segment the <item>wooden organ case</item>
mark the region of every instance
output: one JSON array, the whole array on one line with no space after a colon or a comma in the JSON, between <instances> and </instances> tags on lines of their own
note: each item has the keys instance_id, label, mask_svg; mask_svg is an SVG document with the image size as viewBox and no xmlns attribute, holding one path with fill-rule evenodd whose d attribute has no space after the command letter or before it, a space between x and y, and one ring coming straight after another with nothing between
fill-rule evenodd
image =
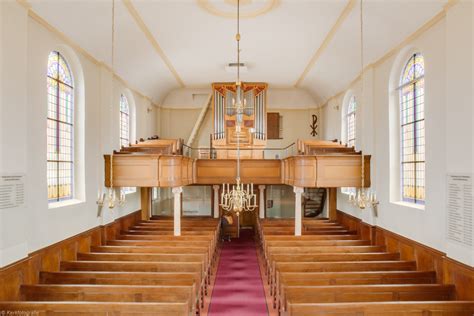
<instances>
[{"instance_id":1,"label":"wooden organ case","mask_svg":"<svg viewBox=\"0 0 474 316\"><path fill-rule=\"evenodd\" d=\"M237 140L241 149L240 156L243 159L263 159L265 146L267 142L266 131L266 101L268 84L264 83L248 83L242 82L241 87L246 106L243 112L241 132L236 132L237 113L233 107L233 103L236 98L237 87L235 82L230 83L216 83L212 84L213 92L213 103L214 132L212 138L212 146L216 154L215 158L220 159L233 159L237 158Z\"/></svg>"}]
</instances>

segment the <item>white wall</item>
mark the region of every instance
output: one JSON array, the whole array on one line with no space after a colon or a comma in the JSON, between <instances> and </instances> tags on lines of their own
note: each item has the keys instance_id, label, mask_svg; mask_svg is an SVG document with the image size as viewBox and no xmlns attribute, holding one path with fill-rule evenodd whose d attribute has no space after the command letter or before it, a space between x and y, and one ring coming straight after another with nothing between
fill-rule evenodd
<instances>
[{"instance_id":1,"label":"white wall","mask_svg":"<svg viewBox=\"0 0 474 316\"><path fill-rule=\"evenodd\" d=\"M474 49L473 12L474 3L464 1L448 12L446 33L447 43L447 52L445 57L447 74L446 81L446 107L444 112L446 123L446 160L448 173L470 173L474 177L474 91L472 87L474 76ZM474 247L469 250L461 245L450 242L447 245L448 254L474 266Z\"/></svg>"},{"instance_id":2,"label":"white wall","mask_svg":"<svg viewBox=\"0 0 474 316\"><path fill-rule=\"evenodd\" d=\"M474 250L452 246L446 239L446 174L452 172L473 173L473 129L472 62L473 57L472 44L472 1L462 1L447 11L447 16L404 46L400 51L369 68L364 75L364 95L360 97L361 91L361 80L357 81L350 89L364 102L358 104L357 115L357 148L372 156L372 186L376 191L380 201L378 218L371 210L361 211L348 204L346 195L338 194L338 208L371 224L375 224L445 252L451 257L474 266ZM401 70L409 55L416 51L421 52L425 56L426 160L426 204L424 208L408 206L394 199L393 191L399 174L393 161L398 156L397 145L390 146L391 135L389 114L392 108L398 109L398 91L393 91L390 80L399 77ZM322 136L326 139L340 138L341 130L341 111L344 92L330 101L321 109L323 123ZM391 187L389 179L393 181Z\"/></svg>"},{"instance_id":3,"label":"white wall","mask_svg":"<svg viewBox=\"0 0 474 316\"><path fill-rule=\"evenodd\" d=\"M104 208L101 217L96 205L97 191L104 185L103 155L119 148L119 99L121 93L128 93L136 107L136 137L146 137L156 130L154 112L148 113L146 108L153 108L149 100L131 92L104 67L69 47L55 34L29 17L25 8L13 1L0 2L1 48L0 63L1 67L0 94L1 117L0 134L1 140L0 163L0 173L20 172L26 174L26 207L0 210L0 267L22 258L31 252L101 224L105 224L140 208L139 193L127 195L128 202L125 206L112 209ZM46 121L47 107L46 70L48 53L53 50L59 50L65 57L71 66L75 81L76 131L75 138L83 138L84 147L76 145L76 163L83 172L82 182L83 192L78 196L81 200L71 205L55 208L48 208L46 174ZM78 173L75 178L82 178ZM82 83L83 93L80 93Z\"/></svg>"}]
</instances>

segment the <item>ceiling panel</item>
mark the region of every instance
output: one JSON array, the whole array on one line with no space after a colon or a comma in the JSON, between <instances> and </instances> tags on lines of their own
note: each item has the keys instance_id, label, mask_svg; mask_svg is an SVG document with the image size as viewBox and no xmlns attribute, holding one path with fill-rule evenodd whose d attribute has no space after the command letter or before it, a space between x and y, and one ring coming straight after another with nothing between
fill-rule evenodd
<instances>
[{"instance_id":1,"label":"ceiling panel","mask_svg":"<svg viewBox=\"0 0 474 316\"><path fill-rule=\"evenodd\" d=\"M364 40L364 64L367 65L376 61L404 40L442 10L447 1L443 0L419 0L415 1L401 0L393 1L373 0L364 2L363 12ZM323 102L346 88L359 74L361 70L360 39L360 6L358 3L340 28L331 42L322 54L303 82L302 86L307 88L317 97L319 102Z\"/></svg>"},{"instance_id":2,"label":"ceiling panel","mask_svg":"<svg viewBox=\"0 0 474 316\"><path fill-rule=\"evenodd\" d=\"M242 61L248 65L249 71L242 75L243 80L256 81L265 81L278 86L290 86L297 80L314 52L319 46L348 1L345 0L307 1L296 0L292 1L284 1L272 11L254 18L246 18L241 20L241 35ZM155 37L187 85L196 86L206 85L214 81L235 81L235 75L225 72L225 65L236 60L236 49L235 45L236 22L232 19L213 15L199 7L195 0L170 1L157 1L133 0L133 3Z\"/></svg>"},{"instance_id":3,"label":"ceiling panel","mask_svg":"<svg viewBox=\"0 0 474 316\"><path fill-rule=\"evenodd\" d=\"M33 10L50 24L70 38L81 47L87 51L98 60L110 64L111 58L111 22L112 18L111 1L89 1L73 0L69 1L49 0L29 0Z\"/></svg>"},{"instance_id":4,"label":"ceiling panel","mask_svg":"<svg viewBox=\"0 0 474 316\"><path fill-rule=\"evenodd\" d=\"M242 61L248 65L249 71L241 75L244 81L264 81L279 87L290 87L296 82L338 18L349 0L281 0L278 5L266 13L255 17L243 18L241 22L241 35ZM226 72L225 65L236 60L235 34L237 29L235 19L215 15L203 9L196 0L131 0L133 5L187 87L208 86L213 81L235 81L235 74ZM158 102L172 89L179 86L177 81L130 14L121 0L116 0L116 72L136 89ZM30 0L33 11L66 35L100 61L111 66L111 0ZM365 60L368 64L378 59L442 10L448 0L364 0ZM301 86L308 89L320 102L345 89L360 72L360 32L359 7L358 3L342 24L305 78ZM219 9L232 11L235 7L232 0L206 0ZM264 6L260 2L269 0L244 1L243 12Z\"/></svg>"},{"instance_id":5,"label":"ceiling panel","mask_svg":"<svg viewBox=\"0 0 474 316\"><path fill-rule=\"evenodd\" d=\"M169 90L178 86L177 82L168 68L134 20L122 2L117 2L116 21L115 70L118 75L125 79L134 87L135 87L158 102L164 98Z\"/></svg>"}]
</instances>

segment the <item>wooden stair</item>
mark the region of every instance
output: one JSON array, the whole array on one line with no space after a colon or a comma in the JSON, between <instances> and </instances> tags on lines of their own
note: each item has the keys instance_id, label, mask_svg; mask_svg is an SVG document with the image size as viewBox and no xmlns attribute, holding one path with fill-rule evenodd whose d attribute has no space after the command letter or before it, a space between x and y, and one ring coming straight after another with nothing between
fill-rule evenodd
<instances>
[{"instance_id":1,"label":"wooden stair","mask_svg":"<svg viewBox=\"0 0 474 316\"><path fill-rule=\"evenodd\" d=\"M315 217L319 216L323 212L326 200L326 188L305 188L303 204L304 217Z\"/></svg>"}]
</instances>

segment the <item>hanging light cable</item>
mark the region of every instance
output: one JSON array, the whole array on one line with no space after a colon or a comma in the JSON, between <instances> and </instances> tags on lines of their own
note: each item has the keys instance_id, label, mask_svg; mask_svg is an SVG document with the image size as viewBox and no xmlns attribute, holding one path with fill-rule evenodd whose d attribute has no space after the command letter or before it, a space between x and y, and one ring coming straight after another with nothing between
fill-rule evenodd
<instances>
[{"instance_id":1,"label":"hanging light cable","mask_svg":"<svg viewBox=\"0 0 474 316\"><path fill-rule=\"evenodd\" d=\"M256 195L253 188L253 183L247 184L246 186L241 182L240 175L240 137L242 122L242 118L245 105L245 98L242 102L242 85L240 79L240 41L241 37L240 32L240 0L237 0L237 32L236 36L237 48L237 70L236 93L236 100L234 100L233 105L236 111L237 118L235 134L237 139L237 166L236 185L233 185L231 191L230 188L229 183L223 183L222 188L221 201L220 206L226 211L234 211L238 217L242 211L253 211L256 207Z\"/></svg>"},{"instance_id":2,"label":"hanging light cable","mask_svg":"<svg viewBox=\"0 0 474 316\"><path fill-rule=\"evenodd\" d=\"M376 193L372 190L368 191L365 185L365 160L362 149L361 152L361 187L357 189L357 193L351 192L349 196L349 201L355 206L361 209L365 209L368 205L375 209L379 203L376 198ZM364 35L363 12L363 0L360 0L360 60L361 76L360 74L361 82L361 99L364 100ZM363 137L361 137L361 149L363 142Z\"/></svg>"}]
</instances>

